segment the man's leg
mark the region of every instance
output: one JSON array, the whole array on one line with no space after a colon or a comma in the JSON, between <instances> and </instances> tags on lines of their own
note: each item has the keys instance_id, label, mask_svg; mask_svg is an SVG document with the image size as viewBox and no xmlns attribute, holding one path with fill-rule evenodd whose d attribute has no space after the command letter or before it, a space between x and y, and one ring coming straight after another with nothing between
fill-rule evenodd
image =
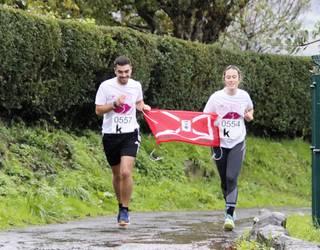
<instances>
[{"instance_id":1,"label":"man's leg","mask_svg":"<svg viewBox=\"0 0 320 250\"><path fill-rule=\"evenodd\" d=\"M113 187L119 204L121 204L121 182L120 167L120 163L111 167L113 175L112 178Z\"/></svg>"},{"instance_id":2,"label":"man's leg","mask_svg":"<svg viewBox=\"0 0 320 250\"><path fill-rule=\"evenodd\" d=\"M121 182L120 189L120 194L121 200L120 198L120 203L122 203L123 207L128 207L132 193L133 187L133 182L132 173L134 165L135 157L129 156L121 156L120 169Z\"/></svg>"},{"instance_id":3,"label":"man's leg","mask_svg":"<svg viewBox=\"0 0 320 250\"><path fill-rule=\"evenodd\" d=\"M120 219L119 226L125 226L130 223L129 212L129 205L132 193L133 187L133 177L132 175L135 159L139 148L140 142L138 129L132 133L126 135L126 140L122 144L121 154L120 169L121 182L120 187L120 194L122 206L120 213Z\"/></svg>"},{"instance_id":4,"label":"man's leg","mask_svg":"<svg viewBox=\"0 0 320 250\"><path fill-rule=\"evenodd\" d=\"M114 191L115 192L119 207L119 209L117 217L117 221L119 224L120 220L120 210L122 209L121 196L121 182L120 167L120 163L111 167L112 171L112 180Z\"/></svg>"},{"instance_id":5,"label":"man's leg","mask_svg":"<svg viewBox=\"0 0 320 250\"><path fill-rule=\"evenodd\" d=\"M120 168L120 204L122 204L120 209L119 214L118 222L120 226L124 226L124 227L130 224L129 209L129 204L133 188L133 183L132 172L134 164L135 157L129 156L123 156L121 157Z\"/></svg>"},{"instance_id":6,"label":"man's leg","mask_svg":"<svg viewBox=\"0 0 320 250\"><path fill-rule=\"evenodd\" d=\"M117 220L119 224L120 216L120 209L122 208L121 199L121 183L120 164L121 160L120 151L121 136L112 134L104 134L103 139L103 145L105 154L108 162L111 167L112 173L112 182L114 190L117 200L119 204L119 211L117 216Z\"/></svg>"},{"instance_id":7,"label":"man's leg","mask_svg":"<svg viewBox=\"0 0 320 250\"><path fill-rule=\"evenodd\" d=\"M108 134L104 134L102 139L104 151L108 162L111 167L113 176L112 177L112 181L114 190L119 204L121 203L120 184L121 184L120 167L121 157L120 152L121 138L122 140L121 135Z\"/></svg>"}]
</instances>

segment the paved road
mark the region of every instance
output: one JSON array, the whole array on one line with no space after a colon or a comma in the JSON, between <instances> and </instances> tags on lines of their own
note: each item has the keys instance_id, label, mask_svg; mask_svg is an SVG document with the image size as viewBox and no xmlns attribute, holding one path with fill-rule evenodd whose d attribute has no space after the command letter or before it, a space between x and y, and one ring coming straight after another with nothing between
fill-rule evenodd
<instances>
[{"instance_id":1,"label":"paved road","mask_svg":"<svg viewBox=\"0 0 320 250\"><path fill-rule=\"evenodd\" d=\"M223 211L169 212L147 213L131 213L131 225L126 229L121 229L116 225L114 216L92 218L60 224L55 224L44 226L35 226L23 229L4 231L0 233L0 249L12 250L15 249L68 250L80 249L93 250L108 249L121 250L126 249L153 250L174 249L172 250L205 249L228 249L233 243L236 238L251 227L252 223L252 218L258 214L258 209L238 209L237 214L236 229L232 232L225 232L222 230L223 218ZM310 213L310 209L284 209L275 209L287 214L296 213Z\"/></svg>"}]
</instances>

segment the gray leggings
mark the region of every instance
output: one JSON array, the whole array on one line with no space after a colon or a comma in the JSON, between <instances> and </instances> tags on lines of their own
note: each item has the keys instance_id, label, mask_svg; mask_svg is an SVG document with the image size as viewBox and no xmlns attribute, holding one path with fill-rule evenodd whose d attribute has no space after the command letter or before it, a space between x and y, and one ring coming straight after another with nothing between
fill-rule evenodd
<instances>
[{"instance_id":1,"label":"gray leggings","mask_svg":"<svg viewBox=\"0 0 320 250\"><path fill-rule=\"evenodd\" d=\"M217 160L215 160L216 165L219 172L220 177L221 181L221 186L225 201L227 207L235 207L236 205L238 194L237 183L241 168L244 158L246 146L244 141L231 148L223 148L217 147L213 148L213 151ZM220 156L222 152L222 157Z\"/></svg>"}]
</instances>

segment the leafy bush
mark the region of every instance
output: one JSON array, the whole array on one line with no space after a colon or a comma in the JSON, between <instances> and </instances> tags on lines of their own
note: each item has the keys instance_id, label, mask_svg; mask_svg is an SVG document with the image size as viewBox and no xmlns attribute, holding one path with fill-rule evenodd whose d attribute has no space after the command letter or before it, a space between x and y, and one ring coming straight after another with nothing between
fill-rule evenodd
<instances>
[{"instance_id":1,"label":"leafy bush","mask_svg":"<svg viewBox=\"0 0 320 250\"><path fill-rule=\"evenodd\" d=\"M212 92L222 88L222 71L228 64L239 65L245 76L242 87L248 91L252 98L255 106L255 120L249 125L250 131L259 135L310 136L310 105L311 101L309 87L311 62L308 58L237 52L222 49L215 45L207 45L189 42L169 37L162 37L145 34L123 27L102 27L91 24L83 24L72 21L63 21L35 16L19 11L0 7L0 88L0 115L10 118L22 117L26 121L39 121L43 119L54 124L96 128L100 126L94 111L94 102L96 90L102 81L113 76L113 60L119 55L124 54L132 59L134 68L133 78L141 80L145 94L145 99L152 107L201 111Z\"/></svg>"}]
</instances>

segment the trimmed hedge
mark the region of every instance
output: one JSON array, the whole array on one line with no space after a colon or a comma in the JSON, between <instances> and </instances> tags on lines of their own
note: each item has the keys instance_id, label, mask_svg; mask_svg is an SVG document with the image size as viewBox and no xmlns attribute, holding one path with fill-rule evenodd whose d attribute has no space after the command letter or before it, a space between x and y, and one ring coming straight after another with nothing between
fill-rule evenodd
<instances>
[{"instance_id":1,"label":"trimmed hedge","mask_svg":"<svg viewBox=\"0 0 320 250\"><path fill-rule=\"evenodd\" d=\"M243 86L250 94L255 106L255 119L249 130L261 135L303 136L310 135L310 110L311 104L309 87L311 62L310 58L228 51L217 46L189 42L169 37L162 37L145 34L127 28L115 27L102 27L70 21L64 21L30 15L22 11L0 7L0 108L1 116L8 118L20 117L28 121L35 121L42 119L62 125L98 128L97 119L94 113L94 99L97 88L104 79L113 77L113 59L123 53L132 59L134 67L134 78L141 81L145 94L145 99L151 106L165 109L202 110L212 92L222 88L222 71L228 64L235 64L241 68L245 76Z\"/></svg>"}]
</instances>

